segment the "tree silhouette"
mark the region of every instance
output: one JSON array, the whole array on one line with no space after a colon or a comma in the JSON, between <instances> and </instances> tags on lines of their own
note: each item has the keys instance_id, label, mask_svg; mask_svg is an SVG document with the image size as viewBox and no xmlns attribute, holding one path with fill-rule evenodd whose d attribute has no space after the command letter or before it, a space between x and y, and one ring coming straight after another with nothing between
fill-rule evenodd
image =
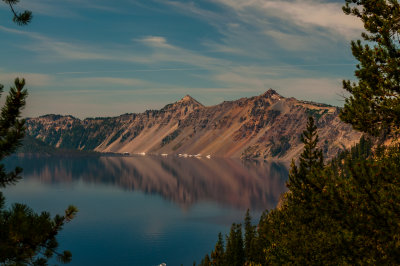
<instances>
[{"instance_id":1,"label":"tree silhouette","mask_svg":"<svg viewBox=\"0 0 400 266\"><path fill-rule=\"evenodd\" d=\"M32 19L32 12L28 10L22 11L24 12L19 12L15 10L14 6L19 3L19 0L1 0L4 2L8 5L9 5L11 11L13 15L13 20L16 24L21 25L26 25L30 23Z\"/></svg>"}]
</instances>

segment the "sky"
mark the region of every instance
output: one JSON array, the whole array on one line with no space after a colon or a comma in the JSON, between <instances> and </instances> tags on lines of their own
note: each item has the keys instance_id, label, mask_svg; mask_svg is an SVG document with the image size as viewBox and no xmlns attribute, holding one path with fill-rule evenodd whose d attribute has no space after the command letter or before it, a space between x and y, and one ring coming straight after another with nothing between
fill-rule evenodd
<instances>
[{"instance_id":1,"label":"sky","mask_svg":"<svg viewBox=\"0 0 400 266\"><path fill-rule=\"evenodd\" d=\"M169 103L176 101L188 94L207 106L214 105L221 102L259 95L271 88L283 96L343 106L345 93L341 85L342 79L353 79L356 62L351 54L350 41L359 39L363 28L361 22L355 18L344 14L341 9L345 0L153 0L22 0L15 8L21 11L27 9L33 12L33 21L27 26L18 26L12 22L12 15L7 5L0 1L0 83L5 85L5 92L16 77L25 77L29 94L23 115L29 117L51 114L69 114L80 118L104 116L115 116L125 113L143 112L148 109L158 109Z\"/></svg>"}]
</instances>

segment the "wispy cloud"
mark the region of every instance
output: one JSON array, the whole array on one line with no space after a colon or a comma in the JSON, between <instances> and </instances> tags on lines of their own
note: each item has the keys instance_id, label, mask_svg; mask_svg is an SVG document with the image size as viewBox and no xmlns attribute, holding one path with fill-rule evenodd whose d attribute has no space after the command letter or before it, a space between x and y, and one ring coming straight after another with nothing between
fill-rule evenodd
<instances>
[{"instance_id":1,"label":"wispy cloud","mask_svg":"<svg viewBox=\"0 0 400 266\"><path fill-rule=\"evenodd\" d=\"M362 28L362 23L354 17L344 15L341 9L342 3L328 3L317 0L296 0L292 1L284 0L217 0L215 1L231 8L244 21L251 23L257 22L260 25L266 26L271 17L287 23L293 24L306 30L317 30L321 28L328 30L329 32L338 34L348 38L354 37Z\"/></svg>"},{"instance_id":2,"label":"wispy cloud","mask_svg":"<svg viewBox=\"0 0 400 266\"><path fill-rule=\"evenodd\" d=\"M214 11L204 8L197 2L162 1L166 4L179 10L183 13L198 17L202 19L217 29L222 37L217 41L205 41L204 43L213 50L225 53L240 54L255 58L270 59L277 50L284 49L294 52L300 52L305 51L322 53L326 50L332 50L332 45L338 42L343 41L347 43L349 39L358 37L362 27L362 23L352 16L346 16L341 9L341 3L325 2L318 0L216 0L207 2L221 6L223 11Z\"/></svg>"},{"instance_id":3,"label":"wispy cloud","mask_svg":"<svg viewBox=\"0 0 400 266\"><path fill-rule=\"evenodd\" d=\"M113 44L109 49L94 44L80 43L76 40L70 41L62 41L53 39L42 34L14 29L0 26L0 31L3 31L28 37L36 41L38 43L24 46L23 48L38 53L41 60L72 60L76 61L89 60L100 60L122 62L128 62L150 66L158 65L162 63L180 63L186 66L192 66L205 69L210 69L216 66L228 65L230 63L225 60L203 55L198 52L185 49L168 43L166 38L159 36L148 36L138 39L133 39L134 43L133 45L126 44L121 50L121 44ZM140 53L132 53L131 50L135 47L135 43L139 43L147 47L153 50ZM189 70L194 68L187 67Z\"/></svg>"},{"instance_id":4,"label":"wispy cloud","mask_svg":"<svg viewBox=\"0 0 400 266\"><path fill-rule=\"evenodd\" d=\"M170 48L174 48L174 47L168 44L166 38L159 36L147 36L143 38L136 41L138 41L143 43L146 45L153 47Z\"/></svg>"},{"instance_id":5,"label":"wispy cloud","mask_svg":"<svg viewBox=\"0 0 400 266\"><path fill-rule=\"evenodd\" d=\"M201 70L201 68L161 68L157 69L131 69L117 70L113 70L109 69L109 70L89 71L76 71L64 72L60 72L54 73L57 75L67 75L84 74L82 75L89 74L95 74L116 73L125 73L146 72L163 72L190 71Z\"/></svg>"},{"instance_id":6,"label":"wispy cloud","mask_svg":"<svg viewBox=\"0 0 400 266\"><path fill-rule=\"evenodd\" d=\"M155 63L155 64L164 62L165 63L179 63L184 64L190 66L195 66L204 69L208 70L212 70L216 68L215 67L231 65L230 61L223 59L213 57L204 55L199 52L190 50L174 45L170 44L165 37L157 36L147 36L140 39L135 39L133 40L146 46L153 49L151 53L144 57L140 58L136 56L133 57L132 60L137 62L138 61L145 63Z\"/></svg>"},{"instance_id":7,"label":"wispy cloud","mask_svg":"<svg viewBox=\"0 0 400 266\"><path fill-rule=\"evenodd\" d=\"M15 78L25 78L27 87L40 87L49 86L53 84L54 83L54 79L51 75L36 73L13 72L7 72L9 73L3 72L0 68L0 82L4 85L13 85Z\"/></svg>"},{"instance_id":8,"label":"wispy cloud","mask_svg":"<svg viewBox=\"0 0 400 266\"><path fill-rule=\"evenodd\" d=\"M0 31L21 35L29 38L37 42L35 43L29 43L29 45L23 45L22 47L27 50L35 51L36 52L41 53L42 57L48 60L53 57L57 57L66 60L103 60L112 59L112 57L100 51L95 51L96 49L90 45L80 44L75 44L78 42L68 42L56 40L39 33L26 31L0 26Z\"/></svg>"},{"instance_id":9,"label":"wispy cloud","mask_svg":"<svg viewBox=\"0 0 400 266\"><path fill-rule=\"evenodd\" d=\"M126 78L104 77L86 77L84 78L71 78L65 81L67 86L69 84L76 86L76 84L79 84L79 86L84 88L91 87L97 87L104 86L108 87L113 86L126 86L131 87L144 86L148 86L152 84L152 83L143 80L130 78Z\"/></svg>"},{"instance_id":10,"label":"wispy cloud","mask_svg":"<svg viewBox=\"0 0 400 266\"><path fill-rule=\"evenodd\" d=\"M81 0L66 0L62 1L46 0L31 0L22 3L21 6L25 9L31 10L34 14L38 14L43 15L54 17L61 17L87 19L87 15L85 15L89 9L93 10L93 9L107 12L118 13L123 13L126 11L115 7L115 5L110 5L108 1L96 0L95 1L91 0L79 1Z\"/></svg>"}]
</instances>

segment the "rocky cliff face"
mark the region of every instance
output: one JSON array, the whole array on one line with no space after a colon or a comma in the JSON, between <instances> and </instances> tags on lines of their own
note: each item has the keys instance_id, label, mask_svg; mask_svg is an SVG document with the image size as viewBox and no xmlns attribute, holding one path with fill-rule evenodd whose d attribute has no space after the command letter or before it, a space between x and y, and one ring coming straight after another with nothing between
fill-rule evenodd
<instances>
[{"instance_id":1,"label":"rocky cliff face","mask_svg":"<svg viewBox=\"0 0 400 266\"><path fill-rule=\"evenodd\" d=\"M140 114L125 114L117 117L107 118L90 118L82 120L70 116L48 115L27 120L27 131L29 135L42 140L51 145L57 147L87 150L94 150L102 152L169 154L182 154L218 157L233 157L288 160L299 155L302 150L300 136L305 127L308 116L313 115L319 129L320 145L327 157L331 157L341 150L355 144L359 139L361 134L355 131L348 125L341 122L338 116L339 108L310 102L299 101L293 98L284 98L271 89L259 96L232 101L209 107L205 107L190 96L186 96L179 101L165 106L160 110L150 110Z\"/></svg>"}]
</instances>

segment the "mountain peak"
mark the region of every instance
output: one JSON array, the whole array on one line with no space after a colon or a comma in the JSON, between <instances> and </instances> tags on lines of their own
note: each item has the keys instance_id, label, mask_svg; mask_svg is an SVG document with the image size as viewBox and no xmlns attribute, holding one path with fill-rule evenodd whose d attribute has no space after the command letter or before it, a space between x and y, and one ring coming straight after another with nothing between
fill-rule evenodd
<instances>
[{"instance_id":1,"label":"mountain peak","mask_svg":"<svg viewBox=\"0 0 400 266\"><path fill-rule=\"evenodd\" d=\"M184 102L189 101L196 101L194 98L187 94L188 95L186 95L179 101L186 101Z\"/></svg>"},{"instance_id":2,"label":"mountain peak","mask_svg":"<svg viewBox=\"0 0 400 266\"><path fill-rule=\"evenodd\" d=\"M189 95L185 95L182 99L177 102L178 103L179 103L183 104L188 105L202 106L204 106L192 97Z\"/></svg>"},{"instance_id":3,"label":"mountain peak","mask_svg":"<svg viewBox=\"0 0 400 266\"><path fill-rule=\"evenodd\" d=\"M266 92L261 95L261 97L270 98L283 98L282 96L273 89L268 89Z\"/></svg>"}]
</instances>

